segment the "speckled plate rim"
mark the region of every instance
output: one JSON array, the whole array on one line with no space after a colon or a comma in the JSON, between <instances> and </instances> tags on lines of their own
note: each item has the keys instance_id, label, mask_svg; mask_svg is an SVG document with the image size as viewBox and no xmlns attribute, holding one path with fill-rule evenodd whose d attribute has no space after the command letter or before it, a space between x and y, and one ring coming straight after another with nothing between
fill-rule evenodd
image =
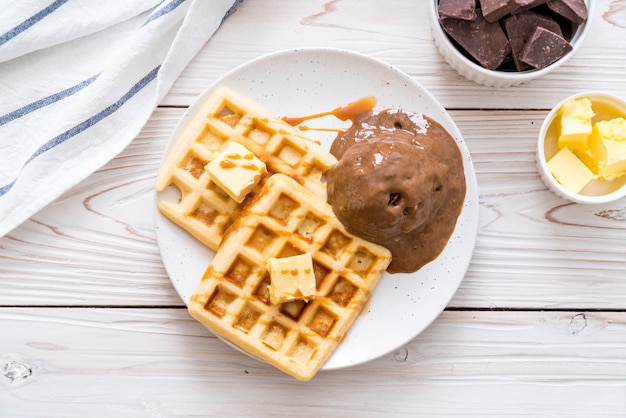
<instances>
[{"instance_id":1,"label":"speckled plate rim","mask_svg":"<svg viewBox=\"0 0 626 418\"><path fill-rule=\"evenodd\" d=\"M420 334L440 315L456 292L466 274L474 249L477 234L479 201L475 173L470 154L459 130L449 114L429 92L407 74L380 60L352 51L329 48L302 48L279 51L256 58L232 70L207 88L188 109L178 123L163 154L166 155L174 140L200 105L217 86L225 85L255 100L278 116L310 114L331 109L368 95L377 96L377 108L398 107L423 113L435 119L451 133L463 154L467 189L464 206L448 244L438 258L413 274L385 274L374 291L369 303L321 370L332 370L357 365L377 358L396 350ZM171 185L166 191L155 193L154 207L157 239L164 265L172 283L185 304L214 254L163 216L158 210L156 203L163 199L176 201L180 193ZM328 133L308 131L307 135L313 136L329 148L334 136ZM330 127L346 126L341 122L333 118L318 120L319 126Z\"/></svg>"}]
</instances>

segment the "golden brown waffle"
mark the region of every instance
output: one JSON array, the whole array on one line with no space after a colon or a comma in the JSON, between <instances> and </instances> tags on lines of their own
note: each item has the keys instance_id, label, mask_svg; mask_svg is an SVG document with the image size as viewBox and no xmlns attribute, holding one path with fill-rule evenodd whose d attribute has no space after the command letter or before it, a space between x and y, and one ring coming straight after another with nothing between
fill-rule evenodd
<instances>
[{"instance_id":1,"label":"golden brown waffle","mask_svg":"<svg viewBox=\"0 0 626 418\"><path fill-rule=\"evenodd\" d=\"M243 211L228 232L188 305L191 315L216 334L300 380L308 380L314 376L336 347L368 300L372 291L391 260L391 254L387 249L349 234L333 214L331 207L317 196L289 177L274 173L265 183L254 199ZM316 279L316 298L309 302L294 301L276 305L270 303L268 290L269 278L265 265L269 257L284 257L311 252Z\"/></svg>"},{"instance_id":2,"label":"golden brown waffle","mask_svg":"<svg viewBox=\"0 0 626 418\"><path fill-rule=\"evenodd\" d=\"M162 191L171 184L175 185L181 192L180 202L158 201L158 208L166 216L210 248L216 250L226 230L250 199L238 204L211 181L203 167L232 141L240 142L266 164L269 173L283 173L295 179L325 201L326 191L323 175L337 160L317 142L303 136L294 128L251 100L226 87L218 87L207 99L191 119L175 142L162 164L157 175L155 187L157 191Z\"/></svg>"}]
</instances>

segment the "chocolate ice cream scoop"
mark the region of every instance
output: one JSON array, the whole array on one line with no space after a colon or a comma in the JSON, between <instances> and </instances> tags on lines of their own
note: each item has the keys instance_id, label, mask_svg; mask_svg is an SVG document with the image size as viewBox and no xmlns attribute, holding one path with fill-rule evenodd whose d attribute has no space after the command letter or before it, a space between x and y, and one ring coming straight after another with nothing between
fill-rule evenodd
<instances>
[{"instance_id":1,"label":"chocolate ice cream scoop","mask_svg":"<svg viewBox=\"0 0 626 418\"><path fill-rule=\"evenodd\" d=\"M387 109L361 118L332 144L331 151L340 161L327 172L327 188L328 200L338 218L351 233L382 245L391 250L393 259L388 271L393 272L413 272L435 258L444 248L453 230L462 207L465 194L465 180L461 153L454 139L436 122L424 115L395 109Z\"/></svg>"},{"instance_id":2,"label":"chocolate ice cream scoop","mask_svg":"<svg viewBox=\"0 0 626 418\"><path fill-rule=\"evenodd\" d=\"M328 198L338 218L351 230L355 230L366 239L376 242L387 242L389 237L399 237L417 229L421 230L429 223L443 202L442 196L445 192L441 175L446 170L438 162L427 162L423 155L424 151L406 141L395 139L389 135L387 138L380 138L370 141L358 142L349 148L338 163L327 173L327 188Z\"/></svg>"},{"instance_id":3,"label":"chocolate ice cream scoop","mask_svg":"<svg viewBox=\"0 0 626 418\"><path fill-rule=\"evenodd\" d=\"M347 149L356 143L376 139L392 136L396 138L405 140L419 147L421 146L419 141L428 131L430 124L434 121L421 113L410 112L394 108L382 110L378 112L366 112L359 114L351 127L331 144L330 152L339 160Z\"/></svg>"}]
</instances>

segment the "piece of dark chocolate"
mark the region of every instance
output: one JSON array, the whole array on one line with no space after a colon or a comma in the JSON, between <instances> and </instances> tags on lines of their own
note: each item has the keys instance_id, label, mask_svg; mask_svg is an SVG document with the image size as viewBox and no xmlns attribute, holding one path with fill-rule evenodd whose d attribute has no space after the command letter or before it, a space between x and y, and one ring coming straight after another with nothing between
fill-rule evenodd
<instances>
[{"instance_id":1,"label":"piece of dark chocolate","mask_svg":"<svg viewBox=\"0 0 626 418\"><path fill-rule=\"evenodd\" d=\"M477 13L477 17L474 21L470 21L450 18L440 18L440 23L445 32L452 38L472 57L482 66L493 71L500 66L511 50L509 42L503 30L498 22L492 23L487 21L483 18L481 13Z\"/></svg>"},{"instance_id":2,"label":"piece of dark chocolate","mask_svg":"<svg viewBox=\"0 0 626 418\"><path fill-rule=\"evenodd\" d=\"M542 69L557 61L573 49L570 43L561 36L553 32L542 27L536 27L523 49L518 58L522 61L537 69Z\"/></svg>"},{"instance_id":3,"label":"piece of dark chocolate","mask_svg":"<svg viewBox=\"0 0 626 418\"><path fill-rule=\"evenodd\" d=\"M501 18L512 12L518 8L518 6L514 0L480 0L480 7L483 16L487 21L492 23L497 21Z\"/></svg>"},{"instance_id":4,"label":"piece of dark chocolate","mask_svg":"<svg viewBox=\"0 0 626 418\"><path fill-rule=\"evenodd\" d=\"M548 1L546 0L514 0L518 7L515 10L511 12L513 14L517 14L523 12L540 5L544 4Z\"/></svg>"},{"instance_id":5,"label":"piece of dark chocolate","mask_svg":"<svg viewBox=\"0 0 626 418\"><path fill-rule=\"evenodd\" d=\"M520 7L533 7L538 6L547 2L547 0L515 0L515 3Z\"/></svg>"},{"instance_id":6,"label":"piece of dark chocolate","mask_svg":"<svg viewBox=\"0 0 626 418\"><path fill-rule=\"evenodd\" d=\"M476 0L440 0L438 6L438 12L440 16L468 20L475 20L476 16Z\"/></svg>"},{"instance_id":7,"label":"piece of dark chocolate","mask_svg":"<svg viewBox=\"0 0 626 418\"><path fill-rule=\"evenodd\" d=\"M542 27L562 36L561 28L555 20L548 16L543 15L530 11L516 14L509 17L505 18L503 23L507 35L511 45L512 57L517 71L523 71L531 68L530 65L520 61L519 57L525 45L531 36L536 27Z\"/></svg>"},{"instance_id":8,"label":"piece of dark chocolate","mask_svg":"<svg viewBox=\"0 0 626 418\"><path fill-rule=\"evenodd\" d=\"M548 8L555 13L575 23L580 24L587 20L588 16L588 10L584 0L548 0L547 3Z\"/></svg>"}]
</instances>

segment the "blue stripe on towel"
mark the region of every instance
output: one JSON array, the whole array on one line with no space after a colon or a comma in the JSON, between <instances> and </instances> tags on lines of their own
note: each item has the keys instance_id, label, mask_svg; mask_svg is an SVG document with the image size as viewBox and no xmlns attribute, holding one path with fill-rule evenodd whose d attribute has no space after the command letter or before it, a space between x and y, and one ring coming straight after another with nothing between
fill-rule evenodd
<instances>
[{"instance_id":1,"label":"blue stripe on towel","mask_svg":"<svg viewBox=\"0 0 626 418\"><path fill-rule=\"evenodd\" d=\"M84 131L112 114L125 104L129 100L153 80L155 79L160 68L160 64L152 70L140 80L127 92L119 99L114 103L94 115L83 122L73 127L48 141L32 154L24 164L22 169L40 155ZM17 176L12 182L0 187L0 197L4 195L13 187L17 180Z\"/></svg>"},{"instance_id":2,"label":"blue stripe on towel","mask_svg":"<svg viewBox=\"0 0 626 418\"><path fill-rule=\"evenodd\" d=\"M15 37L24 31L31 27L44 18L49 15L69 0L55 0L55 1L39 12L24 21L4 34L0 35L0 45L2 45Z\"/></svg>"},{"instance_id":3,"label":"blue stripe on towel","mask_svg":"<svg viewBox=\"0 0 626 418\"><path fill-rule=\"evenodd\" d=\"M187 0L172 0L167 4L148 17L142 26L144 26L162 16L170 12L186 1Z\"/></svg>"},{"instance_id":4,"label":"blue stripe on towel","mask_svg":"<svg viewBox=\"0 0 626 418\"><path fill-rule=\"evenodd\" d=\"M229 9L226 13L222 20L222 22L228 17L236 10L237 6L241 4L244 1L242 0L235 0L231 7Z\"/></svg>"},{"instance_id":5,"label":"blue stripe on towel","mask_svg":"<svg viewBox=\"0 0 626 418\"><path fill-rule=\"evenodd\" d=\"M69 88L46 97L29 104L2 116L0 116L0 126L19 118L27 114L44 107L52 104L72 95L85 88L98 78L99 74L96 75L81 82Z\"/></svg>"}]
</instances>

